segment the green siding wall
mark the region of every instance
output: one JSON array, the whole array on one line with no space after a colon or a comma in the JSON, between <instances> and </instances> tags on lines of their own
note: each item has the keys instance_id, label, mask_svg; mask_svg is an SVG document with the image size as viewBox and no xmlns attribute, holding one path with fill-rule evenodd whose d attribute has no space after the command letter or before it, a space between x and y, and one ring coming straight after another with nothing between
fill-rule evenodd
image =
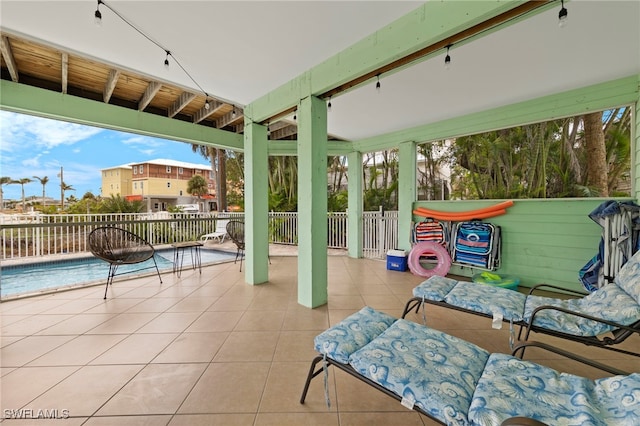
<instances>
[{"instance_id":1,"label":"green siding wall","mask_svg":"<svg viewBox=\"0 0 640 426\"><path fill-rule=\"evenodd\" d=\"M535 200L516 200L513 206L507 209L507 214L483 220L502 227L502 265L498 273L515 275L521 279L521 285L527 287L540 283L554 284L567 289L584 290L578 279L578 272L583 265L597 253L602 228L588 217L589 213L605 200L601 199L537 199ZM450 212L471 210L492 205L503 200L485 200L481 201L427 201L416 202L414 206ZM482 270L454 265L451 269L451 273L469 277ZM419 216L414 216L414 221L424 220Z\"/></svg>"}]
</instances>

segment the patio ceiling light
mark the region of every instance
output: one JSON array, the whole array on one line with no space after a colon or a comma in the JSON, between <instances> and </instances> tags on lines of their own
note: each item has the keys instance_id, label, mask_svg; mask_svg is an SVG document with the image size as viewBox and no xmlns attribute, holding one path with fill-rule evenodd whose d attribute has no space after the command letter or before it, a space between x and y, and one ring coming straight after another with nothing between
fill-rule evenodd
<instances>
[{"instance_id":1,"label":"patio ceiling light","mask_svg":"<svg viewBox=\"0 0 640 426\"><path fill-rule=\"evenodd\" d=\"M331 96L329 96L329 98L327 106L328 111L331 111L332 105L331 100Z\"/></svg>"},{"instance_id":2,"label":"patio ceiling light","mask_svg":"<svg viewBox=\"0 0 640 426\"><path fill-rule=\"evenodd\" d=\"M97 0L97 8L94 14L95 20L95 24L99 26L101 25L102 21L102 15L99 9L100 5L102 2L101 0Z\"/></svg>"},{"instance_id":3,"label":"patio ceiling light","mask_svg":"<svg viewBox=\"0 0 640 426\"><path fill-rule=\"evenodd\" d=\"M560 10L558 15L559 21L559 26L563 28L566 24L568 19L568 12L566 8L564 6L564 0L561 0L561 10Z\"/></svg>"},{"instance_id":4,"label":"patio ceiling light","mask_svg":"<svg viewBox=\"0 0 640 426\"><path fill-rule=\"evenodd\" d=\"M378 92L379 94L381 87L380 78L380 74L377 74L376 76L377 80L376 85L376 89Z\"/></svg>"},{"instance_id":5,"label":"patio ceiling light","mask_svg":"<svg viewBox=\"0 0 640 426\"><path fill-rule=\"evenodd\" d=\"M169 60L168 60L170 53L171 55L170 51L166 51L166 56L164 61L164 65L167 70L169 67Z\"/></svg>"},{"instance_id":6,"label":"patio ceiling light","mask_svg":"<svg viewBox=\"0 0 640 426\"><path fill-rule=\"evenodd\" d=\"M444 59L445 68L448 70L450 68L451 58L449 52L449 51L452 46L451 44L446 46L447 51L446 52L445 61Z\"/></svg>"}]
</instances>

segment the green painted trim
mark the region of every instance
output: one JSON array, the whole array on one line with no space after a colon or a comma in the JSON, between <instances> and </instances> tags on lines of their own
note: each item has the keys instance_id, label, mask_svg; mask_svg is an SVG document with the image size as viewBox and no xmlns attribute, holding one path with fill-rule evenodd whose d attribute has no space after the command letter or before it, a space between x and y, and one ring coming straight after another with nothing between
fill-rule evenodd
<instances>
[{"instance_id":1,"label":"green painted trim","mask_svg":"<svg viewBox=\"0 0 640 426\"><path fill-rule=\"evenodd\" d=\"M315 97L309 97L301 100L298 112L298 219L298 302L307 307L316 307L328 303L327 243L327 181L327 109L324 101Z\"/></svg>"},{"instance_id":2,"label":"green painted trim","mask_svg":"<svg viewBox=\"0 0 640 426\"><path fill-rule=\"evenodd\" d=\"M413 217L413 212L412 204L416 198L417 174L417 159L416 144L413 142L404 142L399 145L399 163L403 167L399 167L398 188L398 230L411 229L411 224ZM410 236L410 232L401 232L398 236L398 248L403 250L410 251L412 246Z\"/></svg>"},{"instance_id":3,"label":"green painted trim","mask_svg":"<svg viewBox=\"0 0 640 426\"><path fill-rule=\"evenodd\" d=\"M268 186L265 178L268 174L267 136L267 127L246 120L244 128L244 136L246 149L245 154L245 234L246 254L245 281L250 284L260 284L268 281L268 255L269 251L268 238Z\"/></svg>"},{"instance_id":4,"label":"green painted trim","mask_svg":"<svg viewBox=\"0 0 640 426\"><path fill-rule=\"evenodd\" d=\"M504 1L474 1L456 2L428 1L413 11L391 23L267 94L251 103L244 113L254 121L261 122L298 104L300 100L311 95L319 95L417 51L442 40L461 31L499 15L520 5L523 0L508 0Z\"/></svg>"},{"instance_id":5,"label":"green painted trim","mask_svg":"<svg viewBox=\"0 0 640 426\"><path fill-rule=\"evenodd\" d=\"M220 148L243 151L243 136L238 134L157 115L133 110L92 100L55 92L5 80L0 80L0 109L103 128L197 144L208 144Z\"/></svg>"},{"instance_id":6,"label":"green painted trim","mask_svg":"<svg viewBox=\"0 0 640 426\"><path fill-rule=\"evenodd\" d=\"M270 141L268 147L268 152L270 156L297 156L297 150L298 140L278 140L276 141ZM346 155L353 151L352 142L335 141L327 141L327 155L333 156Z\"/></svg>"},{"instance_id":7,"label":"green painted trim","mask_svg":"<svg viewBox=\"0 0 640 426\"><path fill-rule=\"evenodd\" d=\"M347 236L348 240L348 256L354 258L363 258L363 252L363 167L362 154L359 152L350 152L347 157L348 167L347 171L348 175L348 203L347 228L349 231Z\"/></svg>"},{"instance_id":8,"label":"green painted trim","mask_svg":"<svg viewBox=\"0 0 640 426\"><path fill-rule=\"evenodd\" d=\"M638 88L635 112L635 129L633 125L631 139L632 144L631 149L631 164L635 166L631 166L631 181L636 185L632 186L635 190L634 195L636 200L640 200L640 165L637 160L640 159L640 82L640 75L639 73L637 81Z\"/></svg>"},{"instance_id":9,"label":"green painted trim","mask_svg":"<svg viewBox=\"0 0 640 426\"><path fill-rule=\"evenodd\" d=\"M352 142L354 149L364 152L368 152L392 148L405 141L412 141L422 142L462 136L527 124L585 113L623 105L629 105L637 102L639 90L637 74L628 77L535 99L442 121L360 140Z\"/></svg>"}]
</instances>

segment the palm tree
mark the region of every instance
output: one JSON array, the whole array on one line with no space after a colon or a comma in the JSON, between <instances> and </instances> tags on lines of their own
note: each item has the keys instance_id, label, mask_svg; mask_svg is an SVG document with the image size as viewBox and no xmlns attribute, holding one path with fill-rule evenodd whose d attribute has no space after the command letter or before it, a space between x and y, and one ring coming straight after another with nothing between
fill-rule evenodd
<instances>
[{"instance_id":1,"label":"palm tree","mask_svg":"<svg viewBox=\"0 0 640 426\"><path fill-rule=\"evenodd\" d=\"M64 195L66 191L75 191L75 187L74 189L71 185L66 184L65 182L61 182L62 198L61 202L63 211L64 209Z\"/></svg>"},{"instance_id":2,"label":"palm tree","mask_svg":"<svg viewBox=\"0 0 640 426\"><path fill-rule=\"evenodd\" d=\"M3 186L9 184L11 184L13 180L9 177L8 176L4 176L0 178L0 209L1 211L4 207L3 196Z\"/></svg>"},{"instance_id":3,"label":"palm tree","mask_svg":"<svg viewBox=\"0 0 640 426\"><path fill-rule=\"evenodd\" d=\"M227 194L226 175L226 151L223 149L217 149L213 147L204 145L192 144L192 151L199 154L210 161L212 170L215 174L215 178L217 206L218 211L225 211L227 208L226 192Z\"/></svg>"},{"instance_id":4,"label":"palm tree","mask_svg":"<svg viewBox=\"0 0 640 426\"><path fill-rule=\"evenodd\" d=\"M33 178L37 179L42 185L43 192L42 193L42 205L44 208L46 194L45 189L46 185L49 181L48 175L42 178L41 178L37 176L33 176Z\"/></svg>"},{"instance_id":5,"label":"palm tree","mask_svg":"<svg viewBox=\"0 0 640 426\"><path fill-rule=\"evenodd\" d=\"M24 214L25 208L25 198L24 185L34 181L33 180L29 178L22 178L18 180L14 180L10 183L19 184L21 185L22 205L22 211Z\"/></svg>"},{"instance_id":6,"label":"palm tree","mask_svg":"<svg viewBox=\"0 0 640 426\"><path fill-rule=\"evenodd\" d=\"M190 194L197 196L199 200L202 195L208 194L208 184L204 177L200 175L195 175L188 180L186 192Z\"/></svg>"}]
</instances>

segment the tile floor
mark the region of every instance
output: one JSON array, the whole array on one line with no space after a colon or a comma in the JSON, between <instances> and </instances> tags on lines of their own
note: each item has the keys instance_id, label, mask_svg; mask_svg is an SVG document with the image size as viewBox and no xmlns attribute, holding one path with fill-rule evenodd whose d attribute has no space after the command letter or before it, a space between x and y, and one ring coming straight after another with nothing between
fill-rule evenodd
<instances>
[{"instance_id":1,"label":"tile floor","mask_svg":"<svg viewBox=\"0 0 640 426\"><path fill-rule=\"evenodd\" d=\"M237 265L230 263L204 267L201 274L188 268L179 278L170 273L163 275L163 285L153 276L115 282L106 301L102 300L103 286L93 287L0 303L2 337L0 397L3 423L26 425L287 425L429 425L437 423L402 407L399 403L339 371L330 370L329 390L332 408L326 407L321 377L313 381L305 405L298 402L311 359L315 356L313 337L366 304L399 317L413 287L423 280L407 272L387 271L384 261L351 259L345 256L329 256L329 304L312 310L297 304L296 256L271 256L270 283L257 286L246 285ZM491 330L490 320L429 305L427 313L429 325L474 342L491 351L509 352L507 329ZM573 373L595 377L607 374L531 349L525 357ZM637 359L559 341L560 345L604 360L627 370L640 370ZM71 416L65 420L7 420L21 408L24 416L48 415ZM625 346L639 350L640 340L635 335Z\"/></svg>"}]
</instances>

